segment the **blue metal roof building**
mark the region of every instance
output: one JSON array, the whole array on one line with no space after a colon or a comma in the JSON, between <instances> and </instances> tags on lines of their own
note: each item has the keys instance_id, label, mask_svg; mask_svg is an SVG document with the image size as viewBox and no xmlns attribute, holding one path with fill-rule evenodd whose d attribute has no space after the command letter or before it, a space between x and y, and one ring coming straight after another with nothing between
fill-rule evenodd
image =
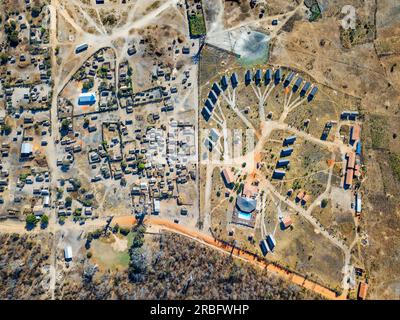
<instances>
[{"instance_id":1,"label":"blue metal roof building","mask_svg":"<svg viewBox=\"0 0 400 320\"><path fill-rule=\"evenodd\" d=\"M294 77L295 73L293 72L291 72L287 77L284 82L284 88L288 87L292 81Z\"/></svg>"},{"instance_id":2,"label":"blue metal roof building","mask_svg":"<svg viewBox=\"0 0 400 320\"><path fill-rule=\"evenodd\" d=\"M205 105L208 109L211 113L212 112L214 108L214 106L210 99L207 99L205 103Z\"/></svg>"},{"instance_id":3,"label":"blue metal roof building","mask_svg":"<svg viewBox=\"0 0 400 320\"><path fill-rule=\"evenodd\" d=\"M211 90L209 93L208 97L214 105L217 101L217 97L215 93L213 93L215 92Z\"/></svg>"},{"instance_id":4,"label":"blue metal roof building","mask_svg":"<svg viewBox=\"0 0 400 320\"><path fill-rule=\"evenodd\" d=\"M206 122L208 122L211 116L211 115L208 109L207 108L203 108L201 112L202 115Z\"/></svg>"},{"instance_id":5,"label":"blue metal roof building","mask_svg":"<svg viewBox=\"0 0 400 320\"><path fill-rule=\"evenodd\" d=\"M286 174L286 172L281 170L274 170L272 178L275 179L276 179L280 180L284 178Z\"/></svg>"},{"instance_id":6,"label":"blue metal roof building","mask_svg":"<svg viewBox=\"0 0 400 320\"><path fill-rule=\"evenodd\" d=\"M78 45L75 49L75 53L77 54L82 52L88 49L88 44L84 43L80 45Z\"/></svg>"},{"instance_id":7,"label":"blue metal roof building","mask_svg":"<svg viewBox=\"0 0 400 320\"><path fill-rule=\"evenodd\" d=\"M228 80L225 74L221 79L220 84L223 91L225 91L228 87Z\"/></svg>"},{"instance_id":8,"label":"blue metal roof building","mask_svg":"<svg viewBox=\"0 0 400 320\"><path fill-rule=\"evenodd\" d=\"M290 163L290 161L286 159L281 159L283 160L279 160L277 163L276 167L279 168L287 167Z\"/></svg>"},{"instance_id":9,"label":"blue metal roof building","mask_svg":"<svg viewBox=\"0 0 400 320\"><path fill-rule=\"evenodd\" d=\"M300 76L296 81L295 84L294 84L292 89L293 93L296 93L300 86L301 86L303 80Z\"/></svg>"},{"instance_id":10,"label":"blue metal roof building","mask_svg":"<svg viewBox=\"0 0 400 320\"><path fill-rule=\"evenodd\" d=\"M264 79L265 85L267 85L271 82L272 76L271 70L269 69L268 69L265 74Z\"/></svg>"},{"instance_id":11,"label":"blue metal roof building","mask_svg":"<svg viewBox=\"0 0 400 320\"><path fill-rule=\"evenodd\" d=\"M361 155L362 151L362 145L361 141L358 141L356 149L356 153L357 155Z\"/></svg>"},{"instance_id":12,"label":"blue metal roof building","mask_svg":"<svg viewBox=\"0 0 400 320\"><path fill-rule=\"evenodd\" d=\"M274 77L274 81L275 85L278 85L280 83L281 79L281 69L277 69L275 72Z\"/></svg>"},{"instance_id":13,"label":"blue metal roof building","mask_svg":"<svg viewBox=\"0 0 400 320\"><path fill-rule=\"evenodd\" d=\"M285 146L287 146L293 144L296 140L296 136L290 136L286 138L285 137L283 144Z\"/></svg>"},{"instance_id":14,"label":"blue metal roof building","mask_svg":"<svg viewBox=\"0 0 400 320\"><path fill-rule=\"evenodd\" d=\"M212 87L212 89L217 96L219 96L221 94L221 90L220 86L216 83L214 83Z\"/></svg>"},{"instance_id":15,"label":"blue metal roof building","mask_svg":"<svg viewBox=\"0 0 400 320\"><path fill-rule=\"evenodd\" d=\"M276 245L276 242L273 236L273 234L272 236L271 234L267 236L266 240L268 244L268 246L271 252L272 251L273 251Z\"/></svg>"},{"instance_id":16,"label":"blue metal roof building","mask_svg":"<svg viewBox=\"0 0 400 320\"><path fill-rule=\"evenodd\" d=\"M293 151L293 148L287 148L282 150L281 149L280 157L286 157L291 155Z\"/></svg>"},{"instance_id":17,"label":"blue metal roof building","mask_svg":"<svg viewBox=\"0 0 400 320\"><path fill-rule=\"evenodd\" d=\"M83 93L85 94L81 94L78 99L78 104L81 105L91 105L95 103L96 101L96 97L94 93Z\"/></svg>"},{"instance_id":18,"label":"blue metal roof building","mask_svg":"<svg viewBox=\"0 0 400 320\"><path fill-rule=\"evenodd\" d=\"M258 69L255 74L255 84L258 86L261 82L262 77L262 73L260 69Z\"/></svg>"},{"instance_id":19,"label":"blue metal roof building","mask_svg":"<svg viewBox=\"0 0 400 320\"><path fill-rule=\"evenodd\" d=\"M250 84L252 79L251 71L249 70L247 70L245 74L245 84L246 86Z\"/></svg>"},{"instance_id":20,"label":"blue metal roof building","mask_svg":"<svg viewBox=\"0 0 400 320\"><path fill-rule=\"evenodd\" d=\"M268 245L266 241L267 240L263 240L261 241L260 242L260 247L263 255L265 256L269 251Z\"/></svg>"},{"instance_id":21,"label":"blue metal roof building","mask_svg":"<svg viewBox=\"0 0 400 320\"><path fill-rule=\"evenodd\" d=\"M230 77L232 88L235 89L238 85L239 83L238 78L236 73L234 73L231 75L231 79Z\"/></svg>"},{"instance_id":22,"label":"blue metal roof building","mask_svg":"<svg viewBox=\"0 0 400 320\"><path fill-rule=\"evenodd\" d=\"M318 87L314 86L311 91L307 98L308 102L310 102L314 99L316 94L317 94L318 90Z\"/></svg>"},{"instance_id":23,"label":"blue metal roof building","mask_svg":"<svg viewBox=\"0 0 400 320\"><path fill-rule=\"evenodd\" d=\"M311 85L309 82L306 82L301 91L300 94L301 97L304 97L309 89Z\"/></svg>"}]
</instances>

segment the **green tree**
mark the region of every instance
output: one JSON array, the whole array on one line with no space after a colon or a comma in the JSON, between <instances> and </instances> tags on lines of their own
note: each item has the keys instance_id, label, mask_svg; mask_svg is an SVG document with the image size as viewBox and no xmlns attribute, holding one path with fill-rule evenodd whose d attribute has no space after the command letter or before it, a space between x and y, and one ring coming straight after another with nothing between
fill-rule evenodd
<instances>
[{"instance_id":1,"label":"green tree","mask_svg":"<svg viewBox=\"0 0 400 320\"><path fill-rule=\"evenodd\" d=\"M67 198L66 196L65 203L66 207L71 207L72 203L72 198L68 196Z\"/></svg>"},{"instance_id":2,"label":"green tree","mask_svg":"<svg viewBox=\"0 0 400 320\"><path fill-rule=\"evenodd\" d=\"M7 135L11 134L12 130L12 127L11 126L7 124L3 124L1 127L1 131L4 132L5 135Z\"/></svg>"},{"instance_id":3,"label":"green tree","mask_svg":"<svg viewBox=\"0 0 400 320\"><path fill-rule=\"evenodd\" d=\"M43 228L47 227L47 226L49 222L49 217L47 215L43 215L41 218L41 225Z\"/></svg>"},{"instance_id":4,"label":"green tree","mask_svg":"<svg viewBox=\"0 0 400 320\"><path fill-rule=\"evenodd\" d=\"M0 63L1 65L5 65L7 63L8 59L8 54L3 52L1 53L0 54Z\"/></svg>"},{"instance_id":5,"label":"green tree","mask_svg":"<svg viewBox=\"0 0 400 320\"><path fill-rule=\"evenodd\" d=\"M61 124L62 131L63 130L68 130L69 124L70 123L68 119L64 119Z\"/></svg>"},{"instance_id":6,"label":"green tree","mask_svg":"<svg viewBox=\"0 0 400 320\"><path fill-rule=\"evenodd\" d=\"M34 214L31 214L27 215L26 219L26 223L28 227L32 227L36 226L37 220L35 215Z\"/></svg>"}]
</instances>

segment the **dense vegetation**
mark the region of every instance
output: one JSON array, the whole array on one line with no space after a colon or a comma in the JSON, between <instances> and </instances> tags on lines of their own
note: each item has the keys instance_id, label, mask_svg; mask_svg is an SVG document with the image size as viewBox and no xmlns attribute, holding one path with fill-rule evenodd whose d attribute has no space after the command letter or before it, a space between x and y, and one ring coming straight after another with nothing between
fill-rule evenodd
<instances>
[{"instance_id":1,"label":"dense vegetation","mask_svg":"<svg viewBox=\"0 0 400 320\"><path fill-rule=\"evenodd\" d=\"M399 182L400 180L400 154L392 153L390 153L389 158L390 166L392 169L394 174L398 180Z\"/></svg>"},{"instance_id":2,"label":"dense vegetation","mask_svg":"<svg viewBox=\"0 0 400 320\"><path fill-rule=\"evenodd\" d=\"M48 279L45 267L49 265L47 244L49 243L45 236L41 236L10 234L1 234L0 239L0 299L42 299L49 298L48 284Z\"/></svg>"},{"instance_id":3,"label":"dense vegetation","mask_svg":"<svg viewBox=\"0 0 400 320\"><path fill-rule=\"evenodd\" d=\"M226 255L175 234L165 234L160 237L154 236L143 243L144 230L141 226L133 230L134 240L130 251L131 261L128 273L124 272L104 273L97 272L93 277L93 267L88 266L82 270L82 283L77 282L71 278L64 282L57 294L61 299L297 299L318 298L303 289L282 280L263 271L237 261ZM91 276L87 277L89 269Z\"/></svg>"},{"instance_id":4,"label":"dense vegetation","mask_svg":"<svg viewBox=\"0 0 400 320\"><path fill-rule=\"evenodd\" d=\"M198 15L200 14L196 15L189 16L189 22L190 34L195 37L201 36L206 34L206 28L204 19L203 15Z\"/></svg>"},{"instance_id":5,"label":"dense vegetation","mask_svg":"<svg viewBox=\"0 0 400 320\"><path fill-rule=\"evenodd\" d=\"M297 299L320 298L304 289L286 282L275 276L267 274L265 270L261 270L233 259L227 255L219 252L176 234L150 235L145 236L145 230L141 225L132 230L133 238L130 254L131 261L128 271L100 272L91 261L89 253L84 259L75 261L68 271L62 272L56 284L55 299L253 299ZM0 299L50 299L49 282L49 259L51 239L43 235L27 235L9 234L0 236Z\"/></svg>"}]
</instances>

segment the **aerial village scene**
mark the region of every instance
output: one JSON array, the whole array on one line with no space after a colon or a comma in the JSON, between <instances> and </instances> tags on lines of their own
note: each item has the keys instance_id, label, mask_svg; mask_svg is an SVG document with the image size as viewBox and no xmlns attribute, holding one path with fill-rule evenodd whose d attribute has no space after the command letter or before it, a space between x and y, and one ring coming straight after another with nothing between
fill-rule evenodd
<instances>
[{"instance_id":1,"label":"aerial village scene","mask_svg":"<svg viewBox=\"0 0 400 320\"><path fill-rule=\"evenodd\" d=\"M381 117L376 102L382 100L388 113L396 102L390 103L395 91L391 84L400 81L400 76L384 80L368 99L363 99L368 89L364 77L381 77L369 45L370 32L375 32L375 45L394 59L384 61L386 67L395 60L388 34L392 25L362 31L350 37L341 26L343 1L243 1L167 0L163 1L101 0L22 0L13 5L6 0L1 4L0 91L0 233L40 238L47 253L41 264L43 288L36 291L35 298L46 299L67 298L73 280L90 266L91 273L127 270L138 280L140 273L133 247L140 228L145 228L144 242L156 243L151 234L174 233L257 265L271 274L325 299L357 299L393 297L397 287L387 277L394 266L389 263L379 276L372 271L377 255L390 255L389 245L375 248L373 242L389 236L389 231L369 232L377 221L367 222L370 214L378 215L372 190L374 183L382 184L389 211L398 212L393 202L400 157L395 124ZM377 6L379 21L386 18L390 1L382 1L382 6L349 0L360 13L356 23L370 23L369 12ZM360 71L347 71L333 58L343 51L348 65L365 58L371 74L360 76ZM389 161L382 160L391 176L375 167L387 151ZM389 139L393 140L390 151L384 146ZM316 31L321 24L325 31Z\"/></svg>"}]
</instances>

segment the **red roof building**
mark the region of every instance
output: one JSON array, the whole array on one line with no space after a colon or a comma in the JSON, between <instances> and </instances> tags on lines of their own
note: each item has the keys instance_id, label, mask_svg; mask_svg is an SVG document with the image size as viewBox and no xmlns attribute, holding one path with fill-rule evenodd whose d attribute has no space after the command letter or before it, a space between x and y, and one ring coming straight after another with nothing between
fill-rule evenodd
<instances>
[{"instance_id":1,"label":"red roof building","mask_svg":"<svg viewBox=\"0 0 400 320\"><path fill-rule=\"evenodd\" d=\"M349 152L351 153L347 153L348 160L347 163L347 168L349 168L353 169L355 165L355 163L356 157L355 152Z\"/></svg>"},{"instance_id":2,"label":"red roof building","mask_svg":"<svg viewBox=\"0 0 400 320\"><path fill-rule=\"evenodd\" d=\"M358 298L362 300L365 300L367 295L368 288L368 284L363 282L361 282L359 286L358 294Z\"/></svg>"},{"instance_id":3,"label":"red roof building","mask_svg":"<svg viewBox=\"0 0 400 320\"><path fill-rule=\"evenodd\" d=\"M354 170L352 169L348 169L346 173L346 176L345 185L350 186L353 184L353 180Z\"/></svg>"},{"instance_id":4,"label":"red roof building","mask_svg":"<svg viewBox=\"0 0 400 320\"><path fill-rule=\"evenodd\" d=\"M287 216L283 218L282 223L285 229L289 228L292 224L292 220L290 216Z\"/></svg>"},{"instance_id":5,"label":"red roof building","mask_svg":"<svg viewBox=\"0 0 400 320\"><path fill-rule=\"evenodd\" d=\"M359 140L360 138L360 133L361 129L359 125L358 126L357 124L352 127L351 136L351 141L355 141L354 142Z\"/></svg>"},{"instance_id":6,"label":"red roof building","mask_svg":"<svg viewBox=\"0 0 400 320\"><path fill-rule=\"evenodd\" d=\"M222 175L224 179L227 186L228 186L232 185L235 181L235 177L233 173L230 169L226 169L226 168L222 171Z\"/></svg>"},{"instance_id":7,"label":"red roof building","mask_svg":"<svg viewBox=\"0 0 400 320\"><path fill-rule=\"evenodd\" d=\"M258 193L258 187L252 185L248 183L244 185L243 193L242 193L244 197L252 198L256 197Z\"/></svg>"}]
</instances>

